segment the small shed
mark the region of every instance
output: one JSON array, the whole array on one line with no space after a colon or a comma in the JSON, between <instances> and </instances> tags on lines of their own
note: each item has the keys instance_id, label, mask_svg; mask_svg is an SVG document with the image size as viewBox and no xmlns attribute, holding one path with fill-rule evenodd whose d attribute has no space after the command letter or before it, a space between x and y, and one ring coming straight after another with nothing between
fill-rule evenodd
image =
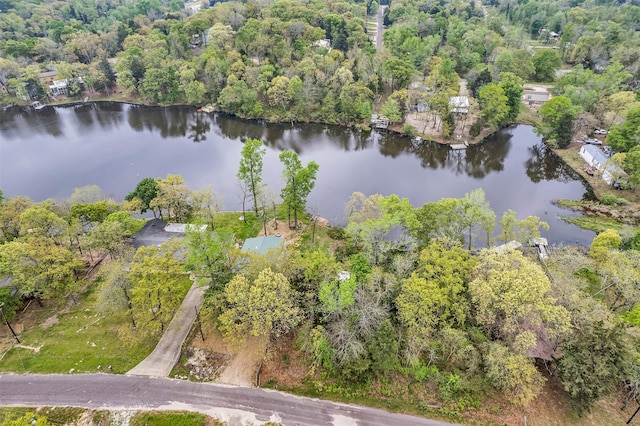
<instances>
[{"instance_id":1,"label":"small shed","mask_svg":"<svg viewBox=\"0 0 640 426\"><path fill-rule=\"evenodd\" d=\"M466 96L456 96L450 98L449 103L450 108L452 113L461 114L468 114L470 105L469 98Z\"/></svg>"},{"instance_id":2,"label":"small shed","mask_svg":"<svg viewBox=\"0 0 640 426\"><path fill-rule=\"evenodd\" d=\"M244 243L241 250L243 252L256 252L260 254L266 254L270 249L275 248L280 248L284 246L284 239L280 237L274 236L264 236L262 237L248 238Z\"/></svg>"},{"instance_id":3,"label":"small shed","mask_svg":"<svg viewBox=\"0 0 640 426\"><path fill-rule=\"evenodd\" d=\"M523 92L522 101L530 105L538 104L537 105L543 104L549 101L550 97L550 93L545 91L541 91L529 90L525 89Z\"/></svg>"}]
</instances>

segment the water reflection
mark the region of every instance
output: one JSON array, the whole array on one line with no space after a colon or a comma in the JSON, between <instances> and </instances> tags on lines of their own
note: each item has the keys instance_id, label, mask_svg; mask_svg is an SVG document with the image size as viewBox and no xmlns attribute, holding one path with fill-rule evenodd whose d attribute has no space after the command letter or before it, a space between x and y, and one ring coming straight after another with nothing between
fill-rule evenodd
<instances>
[{"instance_id":1,"label":"water reflection","mask_svg":"<svg viewBox=\"0 0 640 426\"><path fill-rule=\"evenodd\" d=\"M580 179L580 176L558 157L552 150L542 143L540 143L528 148L531 157L525 163L527 176L534 182L556 180L564 182L568 182L572 180Z\"/></svg>"},{"instance_id":2,"label":"water reflection","mask_svg":"<svg viewBox=\"0 0 640 426\"><path fill-rule=\"evenodd\" d=\"M503 130L485 142L460 151L452 150L447 146L425 141L415 144L408 138L391 133L365 132L335 126L308 124L270 124L259 121L246 121L220 114L205 114L188 107L157 108L111 103L97 103L63 107L48 107L39 111L13 109L0 113L0 186L8 196L26 195L35 200L67 198L76 186L95 184L120 199L132 190L142 177L164 177L169 173L182 175L189 186L195 188L214 185L223 198L227 209L239 208L235 176L237 172L243 140L253 138L262 140L267 148L264 164L264 181L279 192L282 169L277 157L283 149L294 149L304 163L313 160L320 165L317 184L307 203L325 217L338 221L344 216L344 206L352 192L395 194L409 198L415 206L444 197L459 197L476 188L483 187L498 217L509 208L517 210L519 217L535 214L552 223L552 241L590 241L591 235L559 220L558 216L572 213L562 211L550 202L557 198L577 199L591 196L583 181L540 142L529 126L519 126Z\"/></svg>"},{"instance_id":3,"label":"water reflection","mask_svg":"<svg viewBox=\"0 0 640 426\"><path fill-rule=\"evenodd\" d=\"M211 123L209 117L198 113L194 115L196 116L189 117L188 130L188 138L196 143L206 141L206 134L210 131Z\"/></svg>"}]
</instances>

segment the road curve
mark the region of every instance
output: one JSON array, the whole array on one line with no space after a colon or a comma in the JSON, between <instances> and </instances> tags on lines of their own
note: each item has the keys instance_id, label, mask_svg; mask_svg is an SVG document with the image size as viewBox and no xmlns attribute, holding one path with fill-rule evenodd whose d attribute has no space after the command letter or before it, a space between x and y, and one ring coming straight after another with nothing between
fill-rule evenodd
<instances>
[{"instance_id":1,"label":"road curve","mask_svg":"<svg viewBox=\"0 0 640 426\"><path fill-rule=\"evenodd\" d=\"M168 410L186 410L210 415L230 425L258 424L269 421L275 421L287 425L365 425L369 426L410 425L445 426L451 424L413 416L391 413L378 409L295 396L272 390L227 386L208 383L198 383L165 378L100 374L70 375L9 375L0 375L0 406L72 406L95 409Z\"/></svg>"}]
</instances>

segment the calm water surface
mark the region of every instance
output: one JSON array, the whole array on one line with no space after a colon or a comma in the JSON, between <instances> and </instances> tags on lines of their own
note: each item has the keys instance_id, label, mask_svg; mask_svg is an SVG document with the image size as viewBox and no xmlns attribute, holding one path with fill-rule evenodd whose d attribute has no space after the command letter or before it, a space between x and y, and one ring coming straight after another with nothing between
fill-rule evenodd
<instances>
[{"instance_id":1,"label":"calm water surface","mask_svg":"<svg viewBox=\"0 0 640 426\"><path fill-rule=\"evenodd\" d=\"M593 197L581 178L544 146L529 126L520 125L501 131L481 144L469 147L466 151L452 151L448 147L428 142L415 146L408 139L387 133L363 132L331 126L266 124L253 121L245 121L219 114L213 115L201 114L188 107L156 108L113 103L98 103L77 106L47 107L39 111L14 109L0 112L0 187L7 196L26 195L36 201L51 198L61 200L68 198L75 187L96 184L117 200L122 200L143 177L163 177L170 173L182 175L191 189L212 186L223 196L225 209L240 209L240 200L236 176L243 139L259 138L268 146L264 164L264 181L279 193L282 184L279 154L283 149L294 149L304 163L313 160L320 165L316 186L309 198L307 207L335 223L344 223L344 206L352 192L395 194L409 198L414 206L445 197L459 197L476 188L482 187L498 217L507 209L514 209L520 218L535 214L551 224L551 231L543 233L553 242L563 241L588 245L594 234L563 222L558 216L572 214L551 204L555 198L579 199Z\"/></svg>"}]
</instances>

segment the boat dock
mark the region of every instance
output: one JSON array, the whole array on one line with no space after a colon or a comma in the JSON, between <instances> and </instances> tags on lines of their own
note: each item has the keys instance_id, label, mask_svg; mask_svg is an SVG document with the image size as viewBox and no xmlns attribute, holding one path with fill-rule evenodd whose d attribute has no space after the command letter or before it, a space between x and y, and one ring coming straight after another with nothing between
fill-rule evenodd
<instances>
[{"instance_id":1,"label":"boat dock","mask_svg":"<svg viewBox=\"0 0 640 426\"><path fill-rule=\"evenodd\" d=\"M469 144L468 143L466 140L464 143L451 144L449 145L451 149L456 150L462 150L467 148Z\"/></svg>"}]
</instances>

